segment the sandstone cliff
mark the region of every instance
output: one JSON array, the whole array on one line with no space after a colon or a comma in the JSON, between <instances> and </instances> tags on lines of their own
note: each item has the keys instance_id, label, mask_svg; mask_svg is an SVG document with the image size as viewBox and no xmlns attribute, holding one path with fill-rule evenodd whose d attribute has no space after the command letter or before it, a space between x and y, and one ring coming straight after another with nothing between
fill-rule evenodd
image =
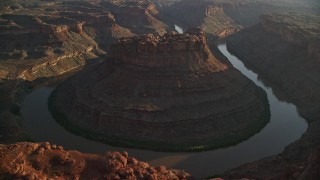
<instances>
[{"instance_id":1,"label":"sandstone cliff","mask_svg":"<svg viewBox=\"0 0 320 180\"><path fill-rule=\"evenodd\" d=\"M92 38L83 32L83 23L70 19L61 17L47 16L12 15L7 14L8 15L1 15L2 22L7 24L0 29L1 43L1 60L0 64L1 70L1 78L14 79L18 78L30 80L33 80L40 77L48 77L58 75L79 67L85 65L87 60L94 59L105 53Z\"/></svg>"},{"instance_id":2,"label":"sandstone cliff","mask_svg":"<svg viewBox=\"0 0 320 180\"><path fill-rule=\"evenodd\" d=\"M42 77L52 77L83 66L94 61L88 60L97 60L104 57L110 46L114 41L122 37L132 36L136 33L140 33L157 32L163 34L167 26L156 18L158 11L153 3L139 1L128 3L125 2L117 3L111 0L102 2L77 1L49 2L38 2L37 6L27 5L0 15L0 78L11 79L22 79L33 80Z\"/></svg>"},{"instance_id":3,"label":"sandstone cliff","mask_svg":"<svg viewBox=\"0 0 320 180\"><path fill-rule=\"evenodd\" d=\"M320 66L319 59L319 33L320 21L318 16L295 14L289 14L277 14L265 15L261 17L261 22L257 25L242 31L230 37L227 42L228 49L242 60L249 67L256 71L259 76L273 87L274 92L280 99L294 103L297 107L301 115L308 121L309 125L307 132L297 141L287 146L281 154L242 166L225 173L225 177L230 178L237 178L245 176L250 178L267 179L319 179L320 175L318 170L319 164L320 128L320 98L320 91L319 70Z\"/></svg>"},{"instance_id":4,"label":"sandstone cliff","mask_svg":"<svg viewBox=\"0 0 320 180\"><path fill-rule=\"evenodd\" d=\"M268 122L268 108L264 93L251 82L234 69L222 63L210 52L203 32L198 29L194 29L182 34L167 34L163 36L147 35L129 38L122 38L112 46L109 60L100 66L78 75L55 90L50 99L50 108L56 119L66 126L73 126L86 131L86 137L94 132L100 134L100 138L112 143L130 146L135 146L160 150L197 150L220 147L236 143L255 133Z\"/></svg>"},{"instance_id":5,"label":"sandstone cliff","mask_svg":"<svg viewBox=\"0 0 320 180\"><path fill-rule=\"evenodd\" d=\"M212 38L224 38L236 32L245 27L253 25L259 22L259 16L262 14L281 12L295 12L313 14L319 14L319 4L314 0L303 1L293 0L288 1L282 0L275 1L255 0L236 0L238 1L230 0L200 0L196 1L192 0L177 0L173 1L167 0L158 0L157 3L159 7L160 15L161 19L168 24L176 24L180 26L184 29L188 29L190 27L201 27L207 33L213 36Z\"/></svg>"},{"instance_id":6,"label":"sandstone cliff","mask_svg":"<svg viewBox=\"0 0 320 180\"><path fill-rule=\"evenodd\" d=\"M161 21L157 19L158 11L154 3L147 0L133 1L125 1L111 0L102 3L102 5L110 10L116 17L116 23L131 30L135 33L138 34L152 33L163 34L166 32L166 24Z\"/></svg>"},{"instance_id":7,"label":"sandstone cliff","mask_svg":"<svg viewBox=\"0 0 320 180\"><path fill-rule=\"evenodd\" d=\"M200 27L207 33L212 35L216 38L223 38L239 30L242 27L237 24L225 13L224 8L222 2L208 1L202 0L198 1L190 0L184 0L175 3L170 6L166 6L161 9L162 20L163 19L170 24L177 24L185 29L192 27Z\"/></svg>"},{"instance_id":8,"label":"sandstone cliff","mask_svg":"<svg viewBox=\"0 0 320 180\"><path fill-rule=\"evenodd\" d=\"M320 103L319 94L320 90L319 71L320 66L319 59L319 48L320 44L319 33L320 22L318 16L309 16L297 14L273 14L261 16L261 23L253 27L247 29L229 38L227 45L232 52L240 56L243 61L248 64L260 74L270 81L275 84L288 95L289 99L297 105L300 113L308 119L316 119L320 117L319 111L320 107Z\"/></svg>"},{"instance_id":9,"label":"sandstone cliff","mask_svg":"<svg viewBox=\"0 0 320 180\"><path fill-rule=\"evenodd\" d=\"M193 179L191 175L183 171L168 169L165 166L153 167L146 163L129 156L127 152L108 152L105 154L87 154L76 151L67 151L63 149L63 147L46 143L17 143L10 145L0 145L0 155L1 159L0 164L0 178L3 179L108 179L112 180L121 179Z\"/></svg>"},{"instance_id":10,"label":"sandstone cliff","mask_svg":"<svg viewBox=\"0 0 320 180\"><path fill-rule=\"evenodd\" d=\"M305 47L306 54L306 58L316 61L320 59L320 53L319 48L320 50L319 26L320 22L319 20L319 16L306 16L298 14L273 14L269 15L265 15L261 16L261 25L264 31L272 34L277 35L285 42L292 44L294 46Z\"/></svg>"}]
</instances>

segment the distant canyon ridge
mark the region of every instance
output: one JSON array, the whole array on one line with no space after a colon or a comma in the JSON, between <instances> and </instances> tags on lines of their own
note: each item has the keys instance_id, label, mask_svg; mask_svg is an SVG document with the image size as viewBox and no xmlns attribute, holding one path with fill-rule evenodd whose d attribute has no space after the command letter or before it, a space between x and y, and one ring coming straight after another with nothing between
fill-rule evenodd
<instances>
[{"instance_id":1,"label":"distant canyon ridge","mask_svg":"<svg viewBox=\"0 0 320 180\"><path fill-rule=\"evenodd\" d=\"M117 0L95 1L41 1L37 0L27 1L16 0L12 1L5 0L0 3L0 78L33 80L43 77L51 77L63 74L72 70L80 69L84 66L105 59L111 44L116 40L122 37L130 37L138 34L155 33L160 35L174 30L173 25L177 24L184 29L195 27L201 27L207 35L210 47L217 39L226 37L246 27L258 22L260 14L265 13L286 11L293 10L303 12L316 13L318 4L311 1L307 4L301 4L295 1L291 3L276 2L248 1L200 1L186 0L182 1L158 0L151 2L146 0L138 1L121 1Z\"/></svg>"}]
</instances>

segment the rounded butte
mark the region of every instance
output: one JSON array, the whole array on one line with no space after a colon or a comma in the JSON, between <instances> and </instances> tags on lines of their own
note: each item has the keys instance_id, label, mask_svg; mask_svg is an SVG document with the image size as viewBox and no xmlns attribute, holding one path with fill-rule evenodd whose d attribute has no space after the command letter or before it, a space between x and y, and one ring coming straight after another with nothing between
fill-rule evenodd
<instances>
[{"instance_id":1,"label":"rounded butte","mask_svg":"<svg viewBox=\"0 0 320 180\"><path fill-rule=\"evenodd\" d=\"M55 118L69 129L90 138L116 145L171 151L186 151L201 150L226 146L238 143L258 132L268 122L270 115L266 94L252 82L231 66L222 63L215 55L210 52L205 35L199 28L189 30L183 34L169 33L162 36L156 36L151 34L121 39L112 45L109 57L105 62L78 74L58 87L51 95L49 103L50 110Z\"/></svg>"}]
</instances>

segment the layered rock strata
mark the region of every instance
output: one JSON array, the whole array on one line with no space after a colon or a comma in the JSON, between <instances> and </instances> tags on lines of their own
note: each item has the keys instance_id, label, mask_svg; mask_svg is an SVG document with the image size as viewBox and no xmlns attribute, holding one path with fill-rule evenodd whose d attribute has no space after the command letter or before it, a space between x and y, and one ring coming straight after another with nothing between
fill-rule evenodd
<instances>
[{"instance_id":1,"label":"layered rock strata","mask_svg":"<svg viewBox=\"0 0 320 180\"><path fill-rule=\"evenodd\" d=\"M136 34L155 33L163 35L166 31L167 25L161 21L157 17L159 13L154 3L147 0L128 1L120 0L121 1L115 0L110 0L100 3L105 7L109 9L117 18L116 23L131 30Z\"/></svg>"},{"instance_id":2,"label":"layered rock strata","mask_svg":"<svg viewBox=\"0 0 320 180\"><path fill-rule=\"evenodd\" d=\"M0 22L2 25L0 28L1 45L0 58L0 78L11 79L22 79L33 80L42 77L49 77L59 75L84 65L90 60L96 59L105 53L99 46L94 39L84 32L83 27L83 23L69 18L58 16L44 16L40 15L36 16L28 15L5 14L0 16Z\"/></svg>"},{"instance_id":3,"label":"layered rock strata","mask_svg":"<svg viewBox=\"0 0 320 180\"><path fill-rule=\"evenodd\" d=\"M160 10L160 14L165 21L169 24L177 24L186 30L190 27L200 27L208 34L209 34L215 38L223 38L238 31L242 27L236 23L233 19L228 16L224 9L224 2L207 1L203 0L196 1L190 0L185 0L174 3L170 6L165 6ZM229 5L229 2L225 3Z\"/></svg>"},{"instance_id":4,"label":"layered rock strata","mask_svg":"<svg viewBox=\"0 0 320 180\"><path fill-rule=\"evenodd\" d=\"M52 77L83 66L94 61L88 60L96 60L104 56L112 43L119 38L124 37L132 36L136 33L156 33L163 34L167 26L155 17L158 13L154 4L147 1L117 2L111 0L102 2L80 1L46 2L39 1L36 6L20 6L16 9L6 13L0 14L0 78L7 79L22 79L33 80L42 77Z\"/></svg>"},{"instance_id":5,"label":"layered rock strata","mask_svg":"<svg viewBox=\"0 0 320 180\"><path fill-rule=\"evenodd\" d=\"M206 38L200 29L194 29L182 34L166 34L162 36L147 35L121 39L112 46L109 59L105 64L78 75L55 90L50 99L50 108L55 118L64 124L69 124L98 134L107 141L129 146L136 146L164 150L192 150L213 148L233 144L245 139L263 127L268 120L269 116L265 93L259 88L233 68L221 63L209 50Z\"/></svg>"},{"instance_id":6,"label":"layered rock strata","mask_svg":"<svg viewBox=\"0 0 320 180\"><path fill-rule=\"evenodd\" d=\"M146 163L129 156L127 152L108 152L104 154L87 154L76 151L64 150L62 146L46 143L15 143L17 144L5 145L0 145L0 155L1 159L0 164L0 178L3 179L109 179L111 180L120 179L194 179L191 175L183 171L171 169L167 169L163 166L153 167Z\"/></svg>"},{"instance_id":7,"label":"layered rock strata","mask_svg":"<svg viewBox=\"0 0 320 180\"><path fill-rule=\"evenodd\" d=\"M252 0L254 1L240 0L235 1L231 0L200 0L196 1L192 0L177 0L173 2L169 0L159 0L154 2L158 3L161 19L172 26L176 24L184 29L188 29L190 27L201 27L207 34L212 36L207 38L222 40L232 34L246 27L251 26L259 22L259 16L262 14L290 12L294 12L320 15L319 14L320 3L317 3L316 0L310 0L302 2L293 0L289 2L284 0L276 1Z\"/></svg>"},{"instance_id":8,"label":"layered rock strata","mask_svg":"<svg viewBox=\"0 0 320 180\"><path fill-rule=\"evenodd\" d=\"M269 84L273 88L273 92L280 98L295 104L299 112L307 121L309 125L306 133L297 141L287 146L281 154L267 158L238 167L225 173L226 179L236 179L245 176L249 178L260 179L319 179L320 175L319 173L320 119L320 98L319 64L319 33L320 21L318 16L295 14L272 14L262 16L259 24L236 34L228 39L227 44L229 50L241 58L246 65L251 68L259 74L260 78Z\"/></svg>"},{"instance_id":9,"label":"layered rock strata","mask_svg":"<svg viewBox=\"0 0 320 180\"><path fill-rule=\"evenodd\" d=\"M229 38L227 44L229 50L239 56L246 63L255 70L262 76L286 93L289 99L297 105L300 113L308 119L319 119L320 99L320 81L318 77L320 73L319 69L320 65L319 61L320 57L320 32L320 26L319 16L310 16L290 13L288 14L273 14L261 16L261 22L257 25L247 29Z\"/></svg>"}]
</instances>

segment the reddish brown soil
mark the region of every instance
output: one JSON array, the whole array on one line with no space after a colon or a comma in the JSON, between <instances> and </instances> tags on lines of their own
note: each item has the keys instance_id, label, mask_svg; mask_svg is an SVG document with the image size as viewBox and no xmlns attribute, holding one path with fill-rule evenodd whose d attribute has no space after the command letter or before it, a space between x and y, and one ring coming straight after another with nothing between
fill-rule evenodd
<instances>
[{"instance_id":1,"label":"reddish brown soil","mask_svg":"<svg viewBox=\"0 0 320 180\"><path fill-rule=\"evenodd\" d=\"M46 143L15 143L17 144L5 145L0 145L0 155L1 159L0 164L0 179L108 179L112 180L119 179L193 179L190 174L183 171L168 169L165 166L153 167L146 163L129 156L127 152L108 152L105 154L87 154L76 151L67 151L63 149L63 147Z\"/></svg>"}]
</instances>

